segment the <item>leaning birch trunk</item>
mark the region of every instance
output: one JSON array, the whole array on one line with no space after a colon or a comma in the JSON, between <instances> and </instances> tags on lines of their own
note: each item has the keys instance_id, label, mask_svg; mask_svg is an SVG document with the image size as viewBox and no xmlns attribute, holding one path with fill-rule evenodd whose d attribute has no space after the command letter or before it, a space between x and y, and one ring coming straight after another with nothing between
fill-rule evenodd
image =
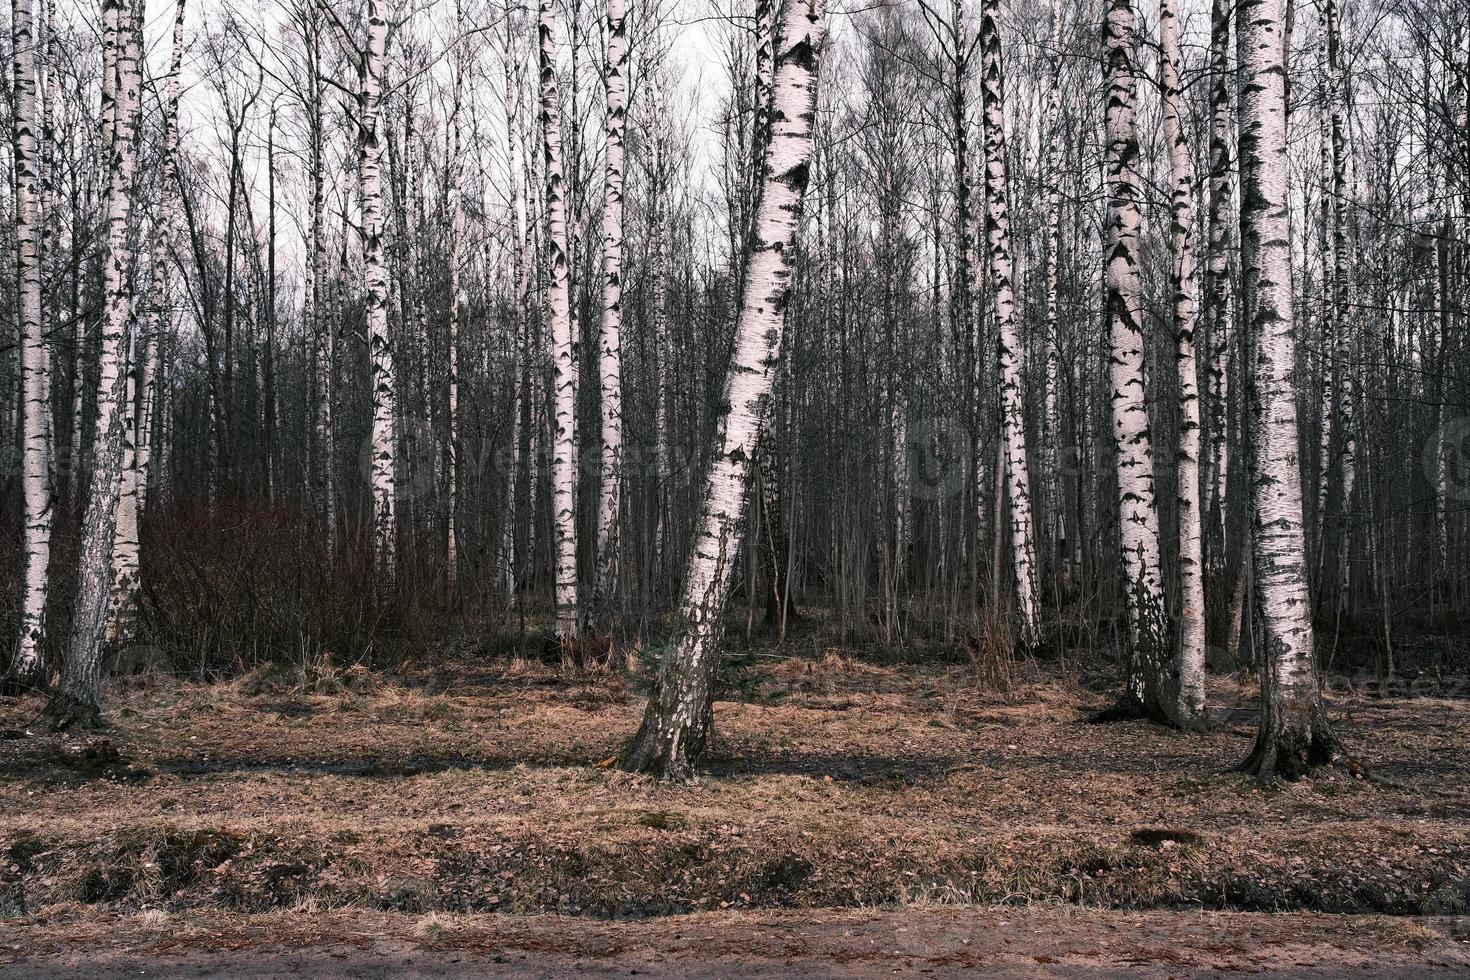
<instances>
[{"instance_id":1,"label":"leaning birch trunk","mask_svg":"<svg viewBox=\"0 0 1470 980\"><path fill-rule=\"evenodd\" d=\"M625 25L624 0L608 0L607 19L605 189L602 221L603 253L602 313L599 350L599 368L601 391L601 467L597 543L597 607L610 600L617 580L623 448L621 350L624 131L626 117L628 52Z\"/></svg>"},{"instance_id":2,"label":"leaning birch trunk","mask_svg":"<svg viewBox=\"0 0 1470 980\"><path fill-rule=\"evenodd\" d=\"M986 225L998 337L1006 489L1009 505L1018 620L1018 641L1028 651L1040 643L1040 619L1024 409L1023 354L1015 314L1015 300L1012 283L1013 267L1008 214L1003 80L998 23L999 0L984 0L980 33L983 114L985 118L984 137L985 190L988 218Z\"/></svg>"},{"instance_id":3,"label":"leaning birch trunk","mask_svg":"<svg viewBox=\"0 0 1470 980\"><path fill-rule=\"evenodd\" d=\"M386 48L387 26L380 0L367 0L368 42L362 65L359 113L359 177L361 185L364 282L371 383L371 416L369 478L373 512L373 552L381 583L391 588L395 574L396 542L396 456L395 452L396 412L395 384L388 316L388 282L383 243L383 209L381 179L382 142L379 134L382 76Z\"/></svg>"},{"instance_id":4,"label":"leaning birch trunk","mask_svg":"<svg viewBox=\"0 0 1470 980\"><path fill-rule=\"evenodd\" d=\"M15 230L18 291L22 415L22 584L20 633L10 669L23 685L41 682L44 667L40 647L48 588L52 512L50 478L48 393L45 343L42 331L42 277L38 238L42 221L38 193L38 161L36 80L34 57L36 35L30 0L13 0L14 158L16 206Z\"/></svg>"},{"instance_id":5,"label":"leaning birch trunk","mask_svg":"<svg viewBox=\"0 0 1470 980\"><path fill-rule=\"evenodd\" d=\"M1313 633L1307 581L1296 399L1296 341L1291 289L1286 132L1285 0L1243 0L1236 28L1244 77L1241 93L1239 143L1242 200L1241 239L1245 293L1254 352L1251 455L1254 584L1260 632L1264 642L1261 659L1262 714L1256 743L1243 767L1267 784L1280 777L1292 780L1337 757L1337 745L1322 703L1313 658Z\"/></svg>"},{"instance_id":6,"label":"leaning birch trunk","mask_svg":"<svg viewBox=\"0 0 1470 980\"><path fill-rule=\"evenodd\" d=\"M1178 725L1197 726L1202 722L1205 700L1205 600L1199 467L1201 447L1200 405L1195 354L1196 300L1197 293L1191 242L1193 227L1191 207L1194 190L1193 164L1181 116L1180 48L1177 13L1173 0L1159 0L1161 92L1165 138L1168 145L1172 183L1171 210L1171 243L1173 266L1173 311L1179 391L1179 440L1177 458L1178 549L1180 597L1175 684L1164 707Z\"/></svg>"},{"instance_id":7,"label":"leaning birch trunk","mask_svg":"<svg viewBox=\"0 0 1470 980\"><path fill-rule=\"evenodd\" d=\"M107 228L104 256L104 304L97 409L98 426L89 499L83 524L79 554L79 577L70 644L64 661L61 685L49 701L46 712L54 728L95 727L100 724L100 663L111 576L110 559L123 458L125 375L124 369L131 315L131 295L127 278L130 217L135 166L134 150L140 87L139 65L140 43L132 16L126 16L125 0L106 0L105 12L114 22L128 27L117 45L112 154L108 185Z\"/></svg>"},{"instance_id":8,"label":"leaning birch trunk","mask_svg":"<svg viewBox=\"0 0 1470 980\"><path fill-rule=\"evenodd\" d=\"M539 18L540 81L548 246L548 302L552 332L552 383L554 395L552 478L554 533L554 582L557 630L565 652L580 631L575 501L576 479L576 431L575 404L576 364L571 316L565 190L562 162L561 112L556 73L556 25L553 0L541 0Z\"/></svg>"},{"instance_id":9,"label":"leaning birch trunk","mask_svg":"<svg viewBox=\"0 0 1470 980\"><path fill-rule=\"evenodd\" d=\"M1163 662L1168 650L1166 613L1159 555L1158 525L1150 433L1144 385L1144 340L1140 316L1138 142L1134 120L1136 70L1133 62L1135 15L1131 0L1108 0L1104 29L1106 64L1106 165L1110 208L1106 256L1106 305L1109 333L1112 420L1119 492L1120 529L1128 622L1123 711L1157 718L1162 715Z\"/></svg>"},{"instance_id":10,"label":"leaning birch trunk","mask_svg":"<svg viewBox=\"0 0 1470 980\"><path fill-rule=\"evenodd\" d=\"M786 0L776 61L772 132L763 163L761 202L749 257L742 306L722 402L727 411L718 420L710 468L706 476L698 526L680 606L681 625L660 666L641 727L629 749L623 766L631 771L651 773L665 779L691 780L710 733L722 618L731 587L752 458L768 402L789 298L795 240L812 156L811 128L815 111L816 73L822 18L820 0Z\"/></svg>"}]
</instances>

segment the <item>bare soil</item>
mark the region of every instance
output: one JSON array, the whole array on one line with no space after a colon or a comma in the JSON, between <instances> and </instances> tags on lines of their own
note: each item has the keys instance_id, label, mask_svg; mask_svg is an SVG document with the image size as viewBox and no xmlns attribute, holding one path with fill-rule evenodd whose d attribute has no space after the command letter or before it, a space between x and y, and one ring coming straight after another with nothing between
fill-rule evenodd
<instances>
[{"instance_id":1,"label":"bare soil","mask_svg":"<svg viewBox=\"0 0 1470 980\"><path fill-rule=\"evenodd\" d=\"M245 978L285 977L424 978L639 976L660 978L970 976L1151 978L1269 974L1278 977L1455 977L1470 973L1470 946L1441 921L1300 913L1122 912L1073 908L929 909L710 912L631 922L548 916L467 915L360 912L228 914L108 913L90 909L31 919L8 930L0 944L0 964L6 976L28 980L111 980L119 976Z\"/></svg>"},{"instance_id":2,"label":"bare soil","mask_svg":"<svg viewBox=\"0 0 1470 980\"><path fill-rule=\"evenodd\" d=\"M1331 717L1360 764L1392 786L1335 773L1270 792L1231 770L1247 753L1254 728L1250 693L1216 681L1224 722L1209 734L1181 733L1146 723L1089 724L1107 697L1088 677L1035 671L1011 694L979 692L961 667L878 666L831 652L802 660L757 660L736 699L717 704L718 744L697 786L665 786L618 772L610 763L637 725L643 697L630 680L609 676L566 679L540 664L459 662L388 676L357 668L289 678L252 675L228 684L190 684L145 677L112 685L104 735L70 739L39 733L37 699L0 702L0 919L32 938L58 917L296 913L510 913L625 918L746 910L974 906L1465 916L1470 898L1470 702L1458 697L1338 695Z\"/></svg>"}]
</instances>

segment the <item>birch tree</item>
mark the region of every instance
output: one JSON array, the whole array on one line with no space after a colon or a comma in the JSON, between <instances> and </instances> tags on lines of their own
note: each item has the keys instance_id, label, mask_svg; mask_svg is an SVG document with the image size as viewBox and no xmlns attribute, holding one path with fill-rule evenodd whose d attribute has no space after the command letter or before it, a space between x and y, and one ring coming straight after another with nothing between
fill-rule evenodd
<instances>
[{"instance_id":1,"label":"birch tree","mask_svg":"<svg viewBox=\"0 0 1470 980\"><path fill-rule=\"evenodd\" d=\"M379 129L388 26L380 0L367 0L367 43L360 65L358 161L362 217L363 271L370 366L371 416L369 459L369 481L373 515L372 526L373 549L379 573L390 587L395 575L397 525L396 520L396 387L391 336L388 323L388 272L384 256L383 235L384 226L381 163L383 146Z\"/></svg>"},{"instance_id":2,"label":"birch tree","mask_svg":"<svg viewBox=\"0 0 1470 980\"><path fill-rule=\"evenodd\" d=\"M998 24L999 0L984 0L980 32L983 110L985 119L984 180L988 219L986 225L999 348L1002 421L1006 486L1009 509L1020 644L1026 649L1034 648L1040 642L1040 617L1024 407L1021 343L1016 318L1007 192L1005 119L1003 77Z\"/></svg>"},{"instance_id":3,"label":"birch tree","mask_svg":"<svg viewBox=\"0 0 1470 980\"><path fill-rule=\"evenodd\" d=\"M570 294L565 184L562 162L561 110L556 71L556 23L553 0L541 0L538 27L540 67L541 123L543 142L543 175L545 191L547 259L548 273L547 302L551 323L551 349L554 408L552 451L552 488L554 532L554 580L557 633L567 653L581 629L577 574L576 481L576 366Z\"/></svg>"},{"instance_id":4,"label":"birch tree","mask_svg":"<svg viewBox=\"0 0 1470 980\"><path fill-rule=\"evenodd\" d=\"M1049 184L1046 196L1046 303L1042 472L1045 490L1044 513L1050 512L1051 528L1049 556L1049 578L1060 587L1065 587L1070 565L1066 535L1065 507L1060 467L1062 432L1060 401L1060 265L1062 210L1061 185L1064 167L1063 135L1059 127L1060 118L1063 8L1056 0L1050 6L1049 90L1044 135L1050 142L1048 157Z\"/></svg>"},{"instance_id":5,"label":"birch tree","mask_svg":"<svg viewBox=\"0 0 1470 980\"><path fill-rule=\"evenodd\" d=\"M12 7L12 56L14 91L13 148L14 155L16 276L18 299L21 388L22 585L20 633L12 663L13 674L23 685L41 682L44 669L41 650L43 619L48 594L51 530L53 514L50 473L49 398L42 313L42 267L39 246L43 219L38 184L38 130L35 53L36 33L31 0L14 0Z\"/></svg>"},{"instance_id":6,"label":"birch tree","mask_svg":"<svg viewBox=\"0 0 1470 980\"><path fill-rule=\"evenodd\" d=\"M1180 49L1177 12L1173 0L1159 0L1160 67L1163 126L1172 179L1170 243L1172 255L1173 322L1179 389L1179 423L1177 465L1178 550L1180 597L1177 636L1176 690L1165 694L1174 701L1169 713L1181 724L1198 724L1203 716L1205 697L1205 601L1199 465L1201 450L1200 404L1195 354L1196 284L1192 253L1194 177L1192 156L1187 142L1181 108Z\"/></svg>"},{"instance_id":7,"label":"birch tree","mask_svg":"<svg viewBox=\"0 0 1470 980\"><path fill-rule=\"evenodd\" d=\"M626 122L628 50L623 0L608 0L606 19L606 64L604 72L606 102L605 184L602 223L603 250L602 263L603 278L599 352L601 399L601 465L597 544L599 604L610 599L617 579L623 453L621 332L622 328L622 278L624 134Z\"/></svg>"},{"instance_id":8,"label":"birch tree","mask_svg":"<svg viewBox=\"0 0 1470 980\"><path fill-rule=\"evenodd\" d=\"M129 346L124 350L125 376L122 415L122 455L111 557L112 578L104 637L108 645L118 644L131 635L134 606L139 585L139 527L138 418L137 407L139 367L138 344L140 339L135 328L129 331Z\"/></svg>"},{"instance_id":9,"label":"birch tree","mask_svg":"<svg viewBox=\"0 0 1470 980\"><path fill-rule=\"evenodd\" d=\"M166 269L176 235L177 211L171 196L178 184L178 112L181 88L180 76L183 58L186 0L176 0L169 67L165 83L163 103L163 141L159 183L163 190L156 214L150 268L152 280L150 287L151 304L146 335L146 377L143 430L145 436L139 448L140 505L146 506L147 495L157 462L151 433L158 421L162 406L162 338L171 318Z\"/></svg>"},{"instance_id":10,"label":"birch tree","mask_svg":"<svg viewBox=\"0 0 1470 980\"><path fill-rule=\"evenodd\" d=\"M448 378L447 410L449 432L447 445L446 556L446 575L451 590L457 585L459 571L460 497L460 464L461 456L459 410L460 379L459 347L465 297L461 281L462 241L464 232L462 134L461 116L465 73L464 41L460 39L455 42L449 127L450 137L448 167L447 208L449 215L449 316L447 346ZM464 20L462 4L455 2L455 24L457 33L463 35Z\"/></svg>"},{"instance_id":11,"label":"birch tree","mask_svg":"<svg viewBox=\"0 0 1470 980\"><path fill-rule=\"evenodd\" d=\"M1229 248L1232 222L1228 213L1233 192L1231 179L1233 159L1231 129L1233 79L1230 38L1234 4L1226 0L1213 0L1210 50L1210 95L1211 125L1207 198L1208 235L1202 297L1208 340L1209 414L1208 475L1203 484L1207 496L1201 510L1210 525L1212 583L1223 584L1226 516L1226 498L1229 457L1229 406L1230 392L1228 368L1232 327Z\"/></svg>"},{"instance_id":12,"label":"birch tree","mask_svg":"<svg viewBox=\"0 0 1470 980\"><path fill-rule=\"evenodd\" d=\"M312 338L313 377L315 396L313 411L313 441L317 454L312 474L321 518L321 534L328 563L336 559L336 511L335 464L336 450L333 415L335 344L335 333L326 309L325 278L325 116L323 103L322 16L317 0L305 0L297 15L303 42L305 63L303 110L306 117L308 152L307 168L310 187L310 214L307 234L308 266L304 300L304 319Z\"/></svg>"},{"instance_id":13,"label":"birch tree","mask_svg":"<svg viewBox=\"0 0 1470 980\"><path fill-rule=\"evenodd\" d=\"M1139 143L1135 127L1136 68L1133 61L1135 16L1131 0L1108 0L1104 22L1106 101L1106 173L1109 201L1105 264L1113 442L1116 455L1121 543L1128 624L1123 706L1130 713L1162 717L1167 695L1162 689L1164 662L1168 655L1167 622L1159 553L1159 532L1151 438L1144 382L1144 341L1139 273Z\"/></svg>"},{"instance_id":14,"label":"birch tree","mask_svg":"<svg viewBox=\"0 0 1470 980\"><path fill-rule=\"evenodd\" d=\"M819 0L785 0L774 64L774 91L771 134L762 165L762 187L731 364L725 382L712 459L703 487L698 527L680 605L680 631L665 652L641 726L623 762L626 769L678 780L691 780L709 735L723 613L731 587L752 458L769 399L791 286L793 253L812 157L812 131L823 14Z\"/></svg>"},{"instance_id":15,"label":"birch tree","mask_svg":"<svg viewBox=\"0 0 1470 980\"><path fill-rule=\"evenodd\" d=\"M104 0L104 18L118 24L113 130L107 194L107 225L103 259L104 301L97 401L98 432L94 448L90 493L81 533L78 582L71 639L64 659L61 683L49 702L45 713L54 728L90 728L100 725L100 664L112 571L110 561L123 461L127 358L132 302L128 273L130 254L128 230L133 199L136 160L134 139L140 102L140 24L124 0Z\"/></svg>"},{"instance_id":16,"label":"birch tree","mask_svg":"<svg viewBox=\"0 0 1470 980\"><path fill-rule=\"evenodd\" d=\"M1288 226L1286 119L1285 0L1243 0L1238 13L1237 31L1242 77L1238 139L1242 196L1241 237L1244 286L1253 346L1251 424L1254 580L1263 646L1261 661L1262 712L1256 742L1243 767L1265 783L1296 778L1337 758L1339 749L1322 703L1313 658L1313 631L1307 581L1296 399L1297 359Z\"/></svg>"}]
</instances>

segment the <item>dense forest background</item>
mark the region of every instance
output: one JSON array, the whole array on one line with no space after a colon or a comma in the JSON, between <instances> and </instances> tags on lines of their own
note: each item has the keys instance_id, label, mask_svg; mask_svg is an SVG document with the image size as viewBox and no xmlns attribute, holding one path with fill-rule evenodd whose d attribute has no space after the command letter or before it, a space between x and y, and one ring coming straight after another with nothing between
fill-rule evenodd
<instances>
[{"instance_id":1,"label":"dense forest background","mask_svg":"<svg viewBox=\"0 0 1470 980\"><path fill-rule=\"evenodd\" d=\"M72 633L79 567L107 586L107 638L205 678L268 662L392 658L431 644L539 652L571 614L588 640L569 656L591 664L659 648L672 633L703 506L762 190L778 8L696 3L427 4L103 4L18 0L6 33L0 125L21 137L1 148L0 236L8 256L31 237L40 299L35 339L26 340L21 276L1 282L0 430L4 432L0 629L14 657L59 666ZM1170 623L1200 594L1211 667L1255 663L1250 474L1255 337L1242 291L1238 117L1248 80L1231 5L1164 7L1177 35L1171 50L1154 5L914 2L830 10L810 129L811 168L791 263L791 293L745 502L729 631L782 639L809 629L838 644L966 650L999 679L1017 650L1129 648L1126 502L1135 474L1116 434L1117 363L1106 275L1124 165L1136 205L1136 376L1156 508L1159 587ZM1461 667L1470 564L1470 248L1470 12L1452 0L1289 3L1284 28L1290 298L1296 312L1292 375L1307 575L1318 663L1387 672ZM112 548L83 548L98 472L120 475ZM1018 569L1014 420L1018 418L1035 568ZM997 302L995 188L1008 226L1007 308ZM1120 165L1110 114L1126 88L1136 144ZM1181 281L1197 307L1190 360L1179 345ZM1181 554L1180 514L1194 509L1200 559ZM983 22L992 24L998 100L991 113ZM39 608L34 606L39 520L48 529ZM609 356L609 277L619 315Z\"/></svg>"}]
</instances>

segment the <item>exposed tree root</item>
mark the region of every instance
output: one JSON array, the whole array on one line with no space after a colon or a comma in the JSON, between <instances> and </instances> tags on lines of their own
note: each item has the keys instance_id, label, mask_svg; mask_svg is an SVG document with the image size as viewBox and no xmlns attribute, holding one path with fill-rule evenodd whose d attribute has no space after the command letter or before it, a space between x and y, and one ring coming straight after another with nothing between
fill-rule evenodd
<instances>
[{"instance_id":1,"label":"exposed tree root","mask_svg":"<svg viewBox=\"0 0 1470 980\"><path fill-rule=\"evenodd\" d=\"M1183 731L1198 732L1207 732L1216 727L1205 717L1194 719L1180 719L1173 717L1161 707L1149 709L1122 700L1087 716L1085 720L1090 724L1107 724L1130 721L1144 721L1164 727Z\"/></svg>"},{"instance_id":2,"label":"exposed tree root","mask_svg":"<svg viewBox=\"0 0 1470 980\"><path fill-rule=\"evenodd\" d=\"M1263 787L1274 788L1328 771L1339 772L1353 779L1388 788L1409 789L1405 785L1374 773L1362 764L1361 760L1345 751L1331 729L1322 724L1314 724L1309 736L1296 732L1283 732L1273 738L1265 732L1259 733L1251 752L1235 770L1254 776Z\"/></svg>"},{"instance_id":3,"label":"exposed tree root","mask_svg":"<svg viewBox=\"0 0 1470 980\"><path fill-rule=\"evenodd\" d=\"M89 731L101 729L105 727L98 704L78 699L63 691L55 691L43 712L42 717L53 731Z\"/></svg>"}]
</instances>

